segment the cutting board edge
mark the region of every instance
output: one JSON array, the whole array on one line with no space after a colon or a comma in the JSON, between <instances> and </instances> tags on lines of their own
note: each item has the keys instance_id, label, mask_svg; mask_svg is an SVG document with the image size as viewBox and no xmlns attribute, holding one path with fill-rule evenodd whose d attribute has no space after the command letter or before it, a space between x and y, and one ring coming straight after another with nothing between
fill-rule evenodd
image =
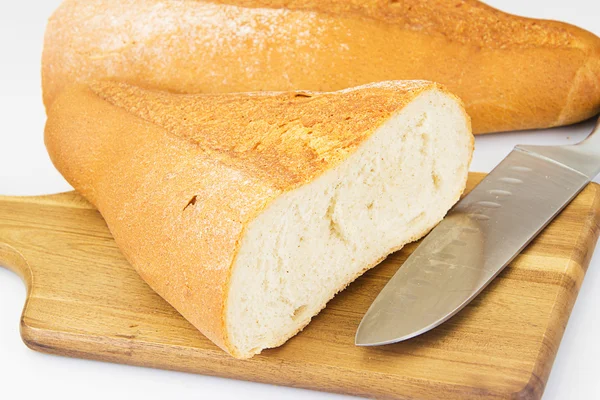
<instances>
[{"instance_id":1,"label":"cutting board edge","mask_svg":"<svg viewBox=\"0 0 600 400\"><path fill-rule=\"evenodd\" d=\"M592 181L586 188L594 190L593 199L589 213L586 217L584 226L581 231L575 247L572 252L568 266L564 273L560 285L565 289L560 291L554 303L539 352L528 383L519 391L514 393L512 398L523 399L541 399L550 374L573 308L600 235L600 185Z\"/></svg>"},{"instance_id":2,"label":"cutting board edge","mask_svg":"<svg viewBox=\"0 0 600 400\"><path fill-rule=\"evenodd\" d=\"M0 195L0 201L13 202L18 202L32 204L36 204L60 206L72 208L79 208L96 210L96 208L77 192L73 190L72 191L60 192L51 194L24 196L16 196Z\"/></svg>"},{"instance_id":3,"label":"cutting board edge","mask_svg":"<svg viewBox=\"0 0 600 400\"><path fill-rule=\"evenodd\" d=\"M309 364L278 358L281 363L275 369L272 362L262 362L261 372L271 368L270 375L254 374L245 362L256 362L256 357L268 357L259 355L251 360L234 360L237 364L235 368L226 367L210 368L211 363L218 363L222 361L218 354L223 351L217 348L200 357L196 357L190 352L187 356L198 362L191 366L181 364L175 367L167 362L161 361L161 357L166 355L166 349L159 345L155 345L151 355L147 350L138 351L125 348L117 340L105 341L106 337L80 336L67 332L59 332L22 324L21 332L25 334L23 342L31 350L49 355L103 362L108 362L137 367L165 370L265 384L368 398L376 398L396 400L401 399L417 399L413 397L399 397L399 392L406 382L401 382L395 387L357 384L357 380L366 379L372 383L375 375L379 379L389 379L384 373L371 371L362 371L330 365L329 384L323 384L322 376L316 377L312 381L300 380L296 383L290 383L289 376L300 371L306 375L306 368ZM480 389L472 386L452 384L424 379L414 379L413 384L418 386L427 387L431 393L452 393L449 399L502 399L515 397L511 393ZM112 342L124 351L111 353L106 351L106 344ZM539 396L529 397L517 397L521 399L541 399L541 392ZM189 348L181 345L182 357ZM159 361L149 362L148 355ZM70 343L74 346L68 349L65 345ZM312 364L322 369L323 364ZM97 340L105 340L102 345ZM475 397L474 390L478 393Z\"/></svg>"}]
</instances>

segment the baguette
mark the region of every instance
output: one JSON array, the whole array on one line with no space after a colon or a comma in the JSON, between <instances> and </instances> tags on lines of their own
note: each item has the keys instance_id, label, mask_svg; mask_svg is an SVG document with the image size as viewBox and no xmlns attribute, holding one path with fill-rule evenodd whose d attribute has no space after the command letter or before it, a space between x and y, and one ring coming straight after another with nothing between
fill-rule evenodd
<instances>
[{"instance_id":1,"label":"baguette","mask_svg":"<svg viewBox=\"0 0 600 400\"><path fill-rule=\"evenodd\" d=\"M212 341L235 357L248 358L266 348L278 346L302 329L338 291L394 251L426 234L459 198L465 186L473 147L470 121L459 100L436 83L416 82L386 82L329 93L302 92L178 95L133 87L122 83L102 82L67 87L49 109L44 141L53 162L66 179L100 211L121 250L142 278L158 293Z\"/></svg>"},{"instance_id":2,"label":"baguette","mask_svg":"<svg viewBox=\"0 0 600 400\"><path fill-rule=\"evenodd\" d=\"M307 90L332 91L377 81L405 79L424 79L444 84L464 101L476 133L548 127L569 124L589 118L600 110L600 39L591 33L564 23L530 19L509 15L474 0L356 0L350 1L314 0L216 0L211 2L168 0L66 0L48 22L43 55L43 84L45 104L48 108L67 84L109 79L123 81L143 87L180 93Z\"/></svg>"}]
</instances>

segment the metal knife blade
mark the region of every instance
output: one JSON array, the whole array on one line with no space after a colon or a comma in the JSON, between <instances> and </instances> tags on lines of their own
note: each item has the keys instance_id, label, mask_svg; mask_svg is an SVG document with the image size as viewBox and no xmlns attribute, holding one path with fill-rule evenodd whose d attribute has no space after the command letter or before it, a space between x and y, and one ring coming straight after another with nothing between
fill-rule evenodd
<instances>
[{"instance_id":1,"label":"metal knife blade","mask_svg":"<svg viewBox=\"0 0 600 400\"><path fill-rule=\"evenodd\" d=\"M523 249L600 171L600 120L593 133L585 140L577 145L563 146L518 146L476 187L450 210L446 217L422 242L391 279L372 304L363 318L356 333L356 346L373 346L399 342L426 332L452 317L481 292Z\"/></svg>"}]
</instances>

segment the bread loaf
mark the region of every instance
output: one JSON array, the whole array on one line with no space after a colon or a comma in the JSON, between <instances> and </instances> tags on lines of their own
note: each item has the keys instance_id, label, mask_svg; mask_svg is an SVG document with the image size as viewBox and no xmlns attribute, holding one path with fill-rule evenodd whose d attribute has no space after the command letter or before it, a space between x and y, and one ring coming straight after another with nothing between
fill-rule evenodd
<instances>
[{"instance_id":1,"label":"bread loaf","mask_svg":"<svg viewBox=\"0 0 600 400\"><path fill-rule=\"evenodd\" d=\"M589 32L564 23L521 18L501 12L474 0L348 0L215 0L210 2L185 0L67 0L50 19L46 33L43 57L43 84L45 105L49 106L64 87L71 83L110 78L145 87L179 93L306 90L331 91L377 81L407 79L424 79L442 83L463 100L472 119L475 133L547 127L573 123L590 117L600 110L600 39Z\"/></svg>"},{"instance_id":2,"label":"bread loaf","mask_svg":"<svg viewBox=\"0 0 600 400\"><path fill-rule=\"evenodd\" d=\"M49 108L45 140L52 161L69 182L99 209L121 250L143 279L211 340L235 357L246 358L282 343L302 329L338 291L394 251L426 234L459 198L465 186L473 145L469 119L459 100L435 83L416 82L386 82L329 93L311 92L177 95L108 82L68 86Z\"/></svg>"}]
</instances>

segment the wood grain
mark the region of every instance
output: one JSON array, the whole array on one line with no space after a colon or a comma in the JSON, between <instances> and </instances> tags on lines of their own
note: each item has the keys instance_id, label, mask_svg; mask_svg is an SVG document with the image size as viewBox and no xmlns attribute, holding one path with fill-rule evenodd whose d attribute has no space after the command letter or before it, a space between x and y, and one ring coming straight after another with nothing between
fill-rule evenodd
<instances>
[{"instance_id":1,"label":"wood grain","mask_svg":"<svg viewBox=\"0 0 600 400\"><path fill-rule=\"evenodd\" d=\"M372 397L433 399L492 398L539 399L543 391L566 324L598 236L600 213L599 186L591 183L486 290L459 314L435 330L403 343L375 348L360 348L353 345L355 331L362 316L379 291L416 246L410 245L367 273L329 303L305 330L280 348L269 350L250 360L241 361L231 358L205 338L144 283L121 255L99 213L76 193L37 197L0 197L0 263L22 276L27 286L28 294L21 321L21 337L30 348L48 353L226 377ZM482 178L482 174L470 174L470 188Z\"/></svg>"}]
</instances>

